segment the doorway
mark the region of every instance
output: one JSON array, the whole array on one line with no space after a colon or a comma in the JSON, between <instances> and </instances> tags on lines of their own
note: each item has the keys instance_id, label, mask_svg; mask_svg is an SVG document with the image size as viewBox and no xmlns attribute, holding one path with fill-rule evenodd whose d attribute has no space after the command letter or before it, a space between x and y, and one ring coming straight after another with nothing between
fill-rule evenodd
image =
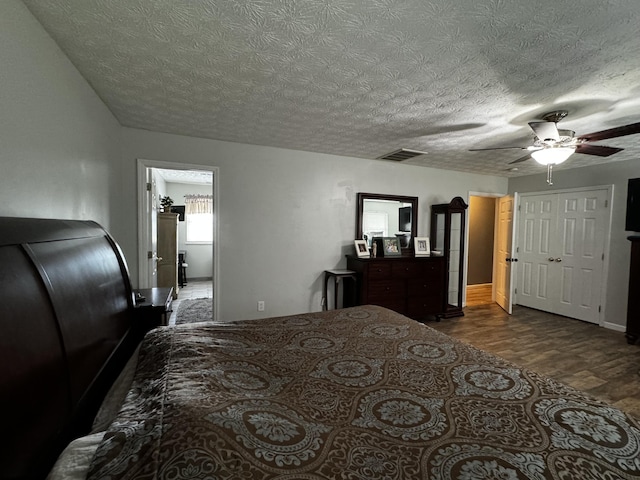
<instances>
[{"instance_id":1,"label":"doorway","mask_svg":"<svg viewBox=\"0 0 640 480\"><path fill-rule=\"evenodd\" d=\"M174 206L182 206L187 195L191 193L211 195L213 202L213 211L212 222L213 240L206 242L194 242L186 243L186 221L178 222L183 235L178 235L179 249L184 256L180 259L187 265L185 278L200 281L210 279L213 305L213 320L217 319L220 305L218 274L219 270L218 253L219 238L218 225L219 206L218 195L219 176L217 167L213 167L138 159L138 282L139 288L150 288L156 286L158 257L156 249L157 234L155 230L160 196L170 196L174 202Z\"/></svg>"},{"instance_id":2,"label":"doorway","mask_svg":"<svg viewBox=\"0 0 640 480\"><path fill-rule=\"evenodd\" d=\"M493 303L495 299L492 294L493 286L494 239L496 216L496 207L497 197L493 196L470 195L469 200L468 249L466 295L466 306L472 306Z\"/></svg>"}]
</instances>

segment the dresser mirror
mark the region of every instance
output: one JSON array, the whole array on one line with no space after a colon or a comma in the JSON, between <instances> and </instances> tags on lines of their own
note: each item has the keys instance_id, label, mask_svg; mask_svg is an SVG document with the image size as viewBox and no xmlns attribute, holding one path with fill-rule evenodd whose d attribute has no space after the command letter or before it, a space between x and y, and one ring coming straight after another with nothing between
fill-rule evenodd
<instances>
[{"instance_id":1,"label":"dresser mirror","mask_svg":"<svg viewBox=\"0 0 640 480\"><path fill-rule=\"evenodd\" d=\"M402 250L409 250L413 248L412 240L417 234L417 227L418 197L367 193L357 193L356 239L366 240L369 247L371 247L371 238L376 237L398 237Z\"/></svg>"}]
</instances>

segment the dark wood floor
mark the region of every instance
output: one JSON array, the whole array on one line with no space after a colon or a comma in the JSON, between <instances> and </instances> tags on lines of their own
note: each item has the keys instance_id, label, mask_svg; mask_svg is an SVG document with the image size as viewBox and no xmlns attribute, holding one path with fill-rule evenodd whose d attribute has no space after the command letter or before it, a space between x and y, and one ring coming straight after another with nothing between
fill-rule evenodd
<instances>
[{"instance_id":1,"label":"dark wood floor","mask_svg":"<svg viewBox=\"0 0 640 480\"><path fill-rule=\"evenodd\" d=\"M640 345L629 345L622 333L603 328L596 325L515 305L513 315L509 316L496 303L485 303L464 308L464 317L443 319L439 322L429 322L429 326L522 366L553 378L603 400L640 419Z\"/></svg>"}]
</instances>

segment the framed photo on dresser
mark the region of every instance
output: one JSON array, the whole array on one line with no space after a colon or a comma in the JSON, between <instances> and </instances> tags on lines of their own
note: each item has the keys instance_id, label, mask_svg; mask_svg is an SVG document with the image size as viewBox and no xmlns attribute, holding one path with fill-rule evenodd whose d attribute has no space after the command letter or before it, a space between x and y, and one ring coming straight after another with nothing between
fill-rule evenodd
<instances>
[{"instance_id":1,"label":"framed photo on dresser","mask_svg":"<svg viewBox=\"0 0 640 480\"><path fill-rule=\"evenodd\" d=\"M354 240L354 242L356 253L359 258L363 258L371 256L370 255L369 249L366 240Z\"/></svg>"},{"instance_id":2,"label":"framed photo on dresser","mask_svg":"<svg viewBox=\"0 0 640 480\"><path fill-rule=\"evenodd\" d=\"M430 256L431 253L430 248L430 242L429 237L415 237L414 240L414 250L415 256Z\"/></svg>"},{"instance_id":3,"label":"framed photo on dresser","mask_svg":"<svg viewBox=\"0 0 640 480\"><path fill-rule=\"evenodd\" d=\"M396 237L384 237L382 238L384 257L397 256L401 256L401 248L399 239Z\"/></svg>"}]
</instances>

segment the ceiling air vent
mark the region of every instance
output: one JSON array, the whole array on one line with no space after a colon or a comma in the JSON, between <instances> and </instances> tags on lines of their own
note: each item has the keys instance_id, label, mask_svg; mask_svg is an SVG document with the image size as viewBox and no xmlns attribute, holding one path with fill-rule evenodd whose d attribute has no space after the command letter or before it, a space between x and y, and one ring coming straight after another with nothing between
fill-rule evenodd
<instances>
[{"instance_id":1,"label":"ceiling air vent","mask_svg":"<svg viewBox=\"0 0 640 480\"><path fill-rule=\"evenodd\" d=\"M418 156L427 154L427 152L412 150L403 148L384 155L377 159L399 162L401 162Z\"/></svg>"}]
</instances>

